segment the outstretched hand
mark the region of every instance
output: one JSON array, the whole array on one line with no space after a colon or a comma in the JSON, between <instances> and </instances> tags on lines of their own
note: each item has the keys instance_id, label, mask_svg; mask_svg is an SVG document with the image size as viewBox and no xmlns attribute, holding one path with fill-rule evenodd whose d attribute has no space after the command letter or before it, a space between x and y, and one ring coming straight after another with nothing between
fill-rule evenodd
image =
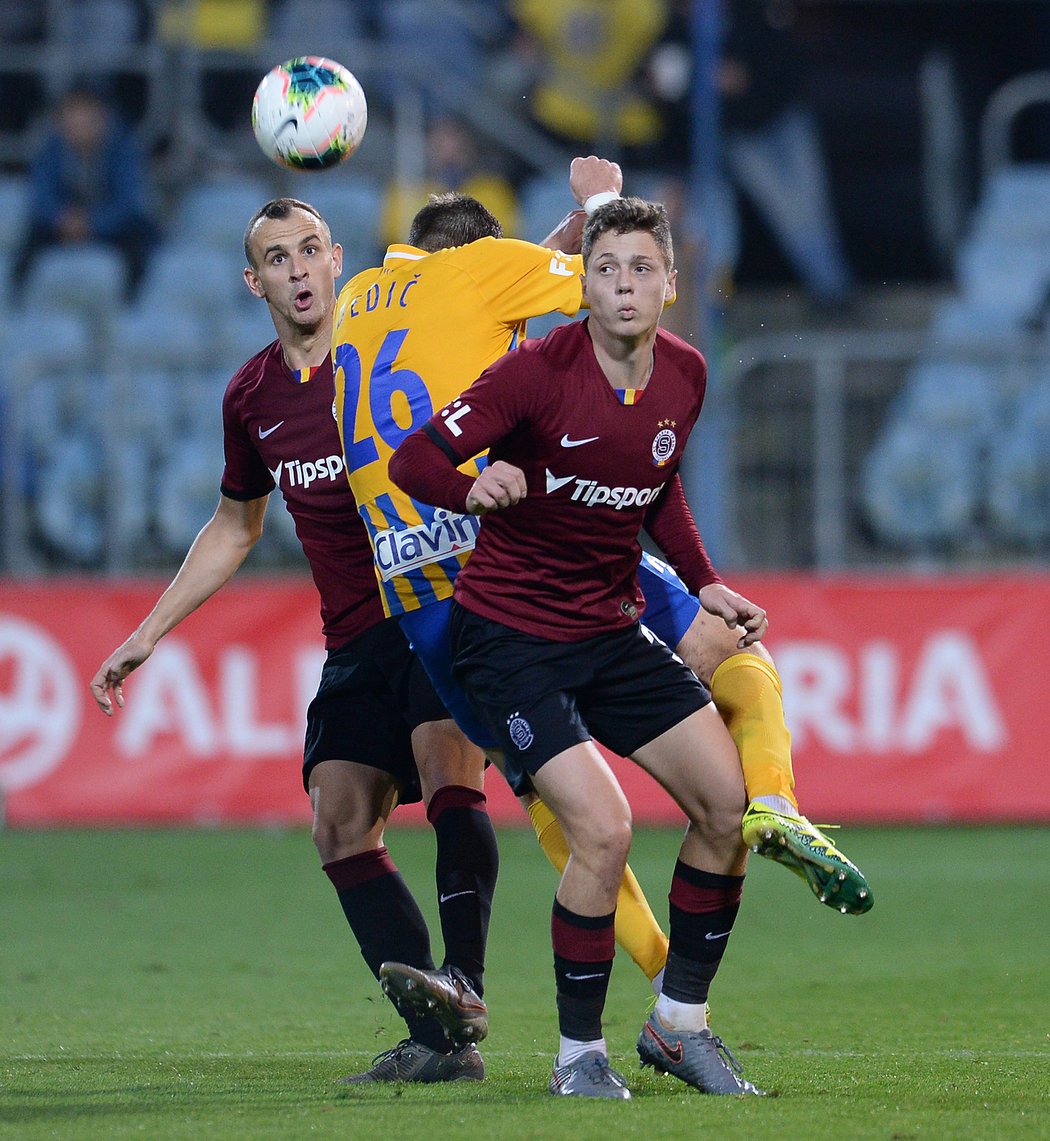
<instances>
[{"instance_id":1,"label":"outstretched hand","mask_svg":"<svg viewBox=\"0 0 1050 1141\"><path fill-rule=\"evenodd\" d=\"M722 618L730 629L742 629L743 633L737 644L737 648L744 649L761 639L768 630L768 621L766 611L720 582L705 585L700 591L698 597L703 609L714 616Z\"/></svg>"},{"instance_id":2,"label":"outstretched hand","mask_svg":"<svg viewBox=\"0 0 1050 1141\"><path fill-rule=\"evenodd\" d=\"M112 716L114 709L114 701L116 707L123 708L125 703L122 685L124 679L151 656L154 647L133 635L113 652L100 667L92 679L89 687L93 697L101 710L108 716Z\"/></svg>"}]
</instances>

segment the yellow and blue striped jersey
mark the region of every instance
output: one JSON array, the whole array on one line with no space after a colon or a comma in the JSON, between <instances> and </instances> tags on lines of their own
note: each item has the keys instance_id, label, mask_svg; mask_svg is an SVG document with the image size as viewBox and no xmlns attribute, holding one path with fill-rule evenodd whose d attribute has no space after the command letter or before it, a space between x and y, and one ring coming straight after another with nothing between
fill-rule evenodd
<instances>
[{"instance_id":1,"label":"yellow and blue striped jersey","mask_svg":"<svg viewBox=\"0 0 1050 1141\"><path fill-rule=\"evenodd\" d=\"M389 458L404 438L427 422L437 409L449 404L523 336L526 319L554 311L574 316L582 304L582 258L513 239L484 238L464 246L429 253L406 245L390 245L382 266L358 273L339 293L333 339L335 378L335 414L344 447L347 475L372 542L381 594L387 614L398 614L450 596L456 575L472 549L480 522L476 517L455 514L414 501L388 479ZM460 465L464 472L477 475L486 461L481 457Z\"/></svg>"}]
</instances>

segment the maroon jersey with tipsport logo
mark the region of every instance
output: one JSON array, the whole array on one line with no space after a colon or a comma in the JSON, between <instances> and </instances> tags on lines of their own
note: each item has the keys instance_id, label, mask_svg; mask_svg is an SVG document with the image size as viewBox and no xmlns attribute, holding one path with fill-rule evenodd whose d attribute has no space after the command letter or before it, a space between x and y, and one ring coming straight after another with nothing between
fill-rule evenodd
<instances>
[{"instance_id":1,"label":"maroon jersey with tipsport logo","mask_svg":"<svg viewBox=\"0 0 1050 1141\"><path fill-rule=\"evenodd\" d=\"M558 328L542 340L528 341L490 367L462 397L439 412L422 430L457 463L488 447L490 463L502 459L524 470L529 494L516 506L484 515L474 553L457 579L455 598L469 610L527 633L557 641L579 640L635 622L645 607L635 575L641 552L638 536L645 523L658 542L662 541L650 524L669 491L688 515L676 473L686 441L700 411L706 387L706 364L700 353L673 334L658 331L652 374L644 390L624 393L612 388L596 359L585 321ZM717 580L696 536L697 554L684 569L690 584ZM462 510L472 479L452 471L445 487L451 509Z\"/></svg>"},{"instance_id":2,"label":"maroon jersey with tipsport logo","mask_svg":"<svg viewBox=\"0 0 1050 1141\"><path fill-rule=\"evenodd\" d=\"M223 495L238 500L260 498L278 487L291 514L321 600L321 612L326 649L337 649L384 619L368 536L346 477L341 444L333 413L334 389L331 357L305 377L289 369L277 341L247 361L231 379L223 399L225 465L221 487Z\"/></svg>"}]
</instances>

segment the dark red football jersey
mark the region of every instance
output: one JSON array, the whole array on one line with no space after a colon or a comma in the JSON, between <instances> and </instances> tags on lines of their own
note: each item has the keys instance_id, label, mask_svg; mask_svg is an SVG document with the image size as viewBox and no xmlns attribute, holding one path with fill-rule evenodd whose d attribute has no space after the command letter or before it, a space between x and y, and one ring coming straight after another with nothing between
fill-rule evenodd
<instances>
[{"instance_id":1,"label":"dark red football jersey","mask_svg":"<svg viewBox=\"0 0 1050 1141\"><path fill-rule=\"evenodd\" d=\"M369 540L345 473L341 444L333 413L334 389L331 358L302 379L287 367L278 341L248 360L231 379L223 399L225 466L221 487L223 495L239 500L262 498L278 486L289 510L320 595L325 645L330 650L341 646L384 619Z\"/></svg>"},{"instance_id":2,"label":"dark red football jersey","mask_svg":"<svg viewBox=\"0 0 1050 1141\"><path fill-rule=\"evenodd\" d=\"M634 622L645 608L635 574L641 553L638 537L648 510L676 474L684 445L701 409L706 385L706 364L700 353L679 338L660 330L655 343L653 372L644 390L626 393L613 389L599 366L584 320L556 329L544 339L528 341L490 367L464 395L436 415L425 429L458 462L488 447L490 464L501 459L525 470L528 496L515 507L485 515L474 552L456 581L456 597L467 609L531 634L562 641L578 640Z\"/></svg>"}]
</instances>

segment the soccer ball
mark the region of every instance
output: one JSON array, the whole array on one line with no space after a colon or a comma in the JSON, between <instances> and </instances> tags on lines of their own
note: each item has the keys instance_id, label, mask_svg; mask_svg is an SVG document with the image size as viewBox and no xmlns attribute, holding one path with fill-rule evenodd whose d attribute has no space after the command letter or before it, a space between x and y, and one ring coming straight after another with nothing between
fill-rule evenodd
<instances>
[{"instance_id":1,"label":"soccer ball","mask_svg":"<svg viewBox=\"0 0 1050 1141\"><path fill-rule=\"evenodd\" d=\"M361 143L367 123L367 104L362 88L353 74L341 64L323 57L307 56L292 59L273 68L261 81L253 97L252 124L257 142L266 156L280 165L294 169L321 169L331 167L347 159Z\"/></svg>"}]
</instances>

